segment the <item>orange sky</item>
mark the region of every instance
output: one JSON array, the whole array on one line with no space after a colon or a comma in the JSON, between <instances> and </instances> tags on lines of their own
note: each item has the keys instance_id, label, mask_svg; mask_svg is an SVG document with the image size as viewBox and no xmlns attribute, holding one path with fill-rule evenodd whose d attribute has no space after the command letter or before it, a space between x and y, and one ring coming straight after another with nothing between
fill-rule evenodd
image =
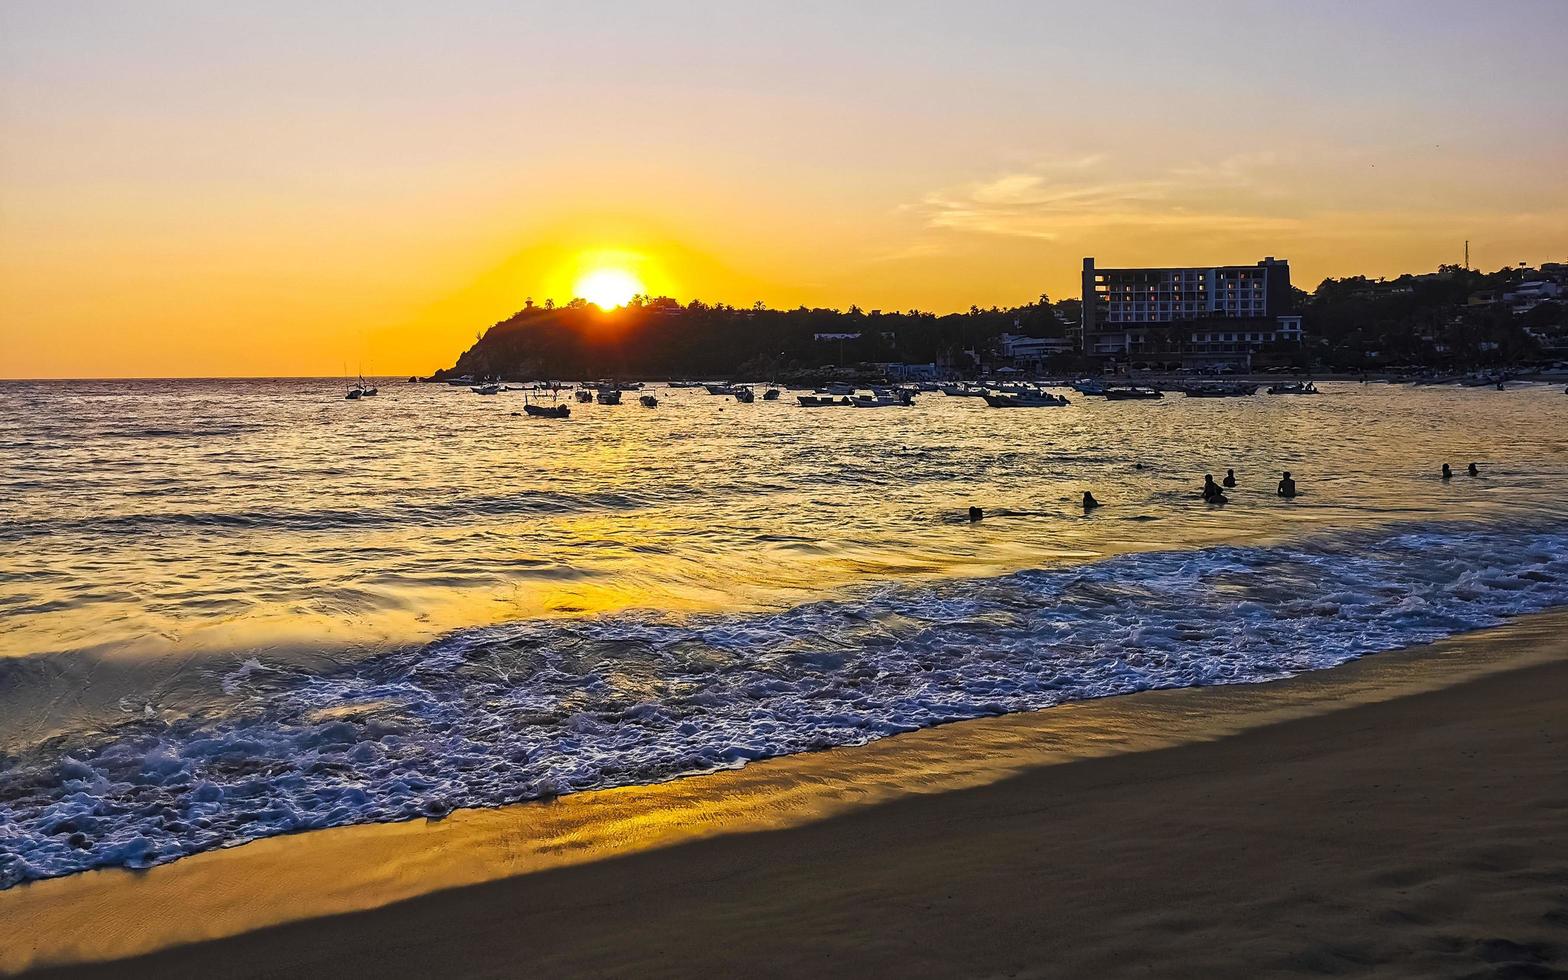
<instances>
[{"instance_id":1,"label":"orange sky","mask_svg":"<svg viewBox=\"0 0 1568 980\"><path fill-rule=\"evenodd\" d=\"M843 11L845 5L555 4L278 3L245 10L193 3L62 4L21 1L0 6L0 377L391 374L423 373L448 364L484 327L534 299L568 300L578 274L598 260L634 267L652 291L728 303L949 310L1073 295L1084 254L1107 264L1245 262L1288 256L1300 286L1329 275L1390 275L1459 260L1465 238L1479 267L1568 258L1568 72L1558 44L1568 33L1568 5L1550 3L1313 5L1261 3L1120 4L954 3ZM1496 31L1499 18L1531 29Z\"/></svg>"}]
</instances>

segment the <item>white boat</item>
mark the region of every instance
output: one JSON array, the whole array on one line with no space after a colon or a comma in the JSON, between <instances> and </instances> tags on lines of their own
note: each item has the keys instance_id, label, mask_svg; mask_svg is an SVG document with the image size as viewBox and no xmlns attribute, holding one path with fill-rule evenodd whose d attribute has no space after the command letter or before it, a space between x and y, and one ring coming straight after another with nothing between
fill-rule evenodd
<instances>
[{"instance_id":1,"label":"white boat","mask_svg":"<svg viewBox=\"0 0 1568 980\"><path fill-rule=\"evenodd\" d=\"M1157 400L1163 398L1163 393L1157 389L1137 386L1129 386L1125 387L1106 387L1103 391L1103 396L1108 400Z\"/></svg>"},{"instance_id":2,"label":"white boat","mask_svg":"<svg viewBox=\"0 0 1568 980\"><path fill-rule=\"evenodd\" d=\"M621 402L621 391L601 389L596 396L596 401L602 405L619 405Z\"/></svg>"},{"instance_id":3,"label":"white boat","mask_svg":"<svg viewBox=\"0 0 1568 980\"><path fill-rule=\"evenodd\" d=\"M480 395L493 395L497 394L502 390L502 386L498 383L489 383L481 385L473 386L469 389L474 393Z\"/></svg>"}]
</instances>

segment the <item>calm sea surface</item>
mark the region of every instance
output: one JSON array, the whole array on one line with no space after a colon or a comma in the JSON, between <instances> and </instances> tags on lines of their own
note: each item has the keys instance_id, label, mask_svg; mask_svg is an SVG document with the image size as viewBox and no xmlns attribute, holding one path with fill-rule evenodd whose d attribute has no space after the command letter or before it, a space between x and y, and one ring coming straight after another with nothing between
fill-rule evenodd
<instances>
[{"instance_id":1,"label":"calm sea surface","mask_svg":"<svg viewBox=\"0 0 1568 980\"><path fill-rule=\"evenodd\" d=\"M800 410L792 398L744 405L697 390L654 388L660 407L577 405L568 421L525 418L520 392L484 397L444 386L383 383L380 396L353 403L330 381L0 382L0 886L102 865L142 866L284 830L407 817L694 773L949 721L1155 687L1257 681L1315 669L1568 602L1568 399L1557 385L1475 390L1324 383L1322 396L1113 402L1076 396L1066 409L992 410L979 400L924 394L913 408ZM1196 499L1204 472L1240 478L1228 507ZM1294 471L1303 496L1282 502L1272 492L1281 469ZM1087 518L1076 504L1087 488L1105 505Z\"/></svg>"}]
</instances>

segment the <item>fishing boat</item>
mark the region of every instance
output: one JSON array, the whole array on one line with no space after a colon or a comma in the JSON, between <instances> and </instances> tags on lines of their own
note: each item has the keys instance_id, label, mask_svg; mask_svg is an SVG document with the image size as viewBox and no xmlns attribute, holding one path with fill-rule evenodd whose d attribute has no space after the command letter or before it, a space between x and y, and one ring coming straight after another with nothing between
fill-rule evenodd
<instances>
[{"instance_id":1,"label":"fishing boat","mask_svg":"<svg viewBox=\"0 0 1568 980\"><path fill-rule=\"evenodd\" d=\"M1005 393L995 394L987 392L983 397L989 406L995 408L1004 408L1063 407L1071 404L1066 397L1042 392L1037 394L1009 394Z\"/></svg>"},{"instance_id":2,"label":"fishing boat","mask_svg":"<svg viewBox=\"0 0 1568 980\"><path fill-rule=\"evenodd\" d=\"M814 408L827 407L851 406L854 402L847 396L836 397L824 395L801 395L797 397L800 407Z\"/></svg>"},{"instance_id":3,"label":"fishing boat","mask_svg":"<svg viewBox=\"0 0 1568 980\"><path fill-rule=\"evenodd\" d=\"M751 388L742 386L732 387L732 393L737 402L749 404L754 402L755 398L754 392Z\"/></svg>"},{"instance_id":4,"label":"fishing boat","mask_svg":"<svg viewBox=\"0 0 1568 980\"><path fill-rule=\"evenodd\" d=\"M984 390L964 384L944 384L937 387L943 395L955 397L980 397L985 394Z\"/></svg>"},{"instance_id":5,"label":"fishing boat","mask_svg":"<svg viewBox=\"0 0 1568 980\"><path fill-rule=\"evenodd\" d=\"M650 408L655 408L658 404L658 400L654 395L648 394L644 394L639 397L639 402L643 407Z\"/></svg>"},{"instance_id":6,"label":"fishing boat","mask_svg":"<svg viewBox=\"0 0 1568 980\"><path fill-rule=\"evenodd\" d=\"M502 386L498 383L488 383L480 385L473 386L469 389L474 393L480 395L496 395L502 390Z\"/></svg>"},{"instance_id":7,"label":"fishing boat","mask_svg":"<svg viewBox=\"0 0 1568 980\"><path fill-rule=\"evenodd\" d=\"M598 404L605 405L617 405L621 404L621 390L610 390L600 389L595 397Z\"/></svg>"},{"instance_id":8,"label":"fishing boat","mask_svg":"<svg viewBox=\"0 0 1568 980\"><path fill-rule=\"evenodd\" d=\"M362 374L359 377L357 387L360 392L361 397L368 397L377 395L377 387L367 384Z\"/></svg>"},{"instance_id":9,"label":"fishing boat","mask_svg":"<svg viewBox=\"0 0 1568 980\"><path fill-rule=\"evenodd\" d=\"M525 404L523 408L525 413L532 417L555 418L567 418L571 415L569 405L563 404L544 406L529 404Z\"/></svg>"},{"instance_id":10,"label":"fishing boat","mask_svg":"<svg viewBox=\"0 0 1568 980\"><path fill-rule=\"evenodd\" d=\"M346 391L345 399L350 400L356 400L362 397L361 390L351 387Z\"/></svg>"},{"instance_id":11,"label":"fishing boat","mask_svg":"<svg viewBox=\"0 0 1568 980\"><path fill-rule=\"evenodd\" d=\"M1185 392L1186 397L1207 398L1245 397L1256 393L1259 385L1238 383L1211 383L1207 384L1196 384L1188 387Z\"/></svg>"},{"instance_id":12,"label":"fishing boat","mask_svg":"<svg viewBox=\"0 0 1568 980\"><path fill-rule=\"evenodd\" d=\"M671 388L700 388L704 386L702 382L692 381L670 381L666 384Z\"/></svg>"},{"instance_id":13,"label":"fishing boat","mask_svg":"<svg viewBox=\"0 0 1568 980\"><path fill-rule=\"evenodd\" d=\"M703 386L710 395L721 396L733 395L734 391L732 385L721 383L708 383Z\"/></svg>"},{"instance_id":14,"label":"fishing boat","mask_svg":"<svg viewBox=\"0 0 1568 980\"><path fill-rule=\"evenodd\" d=\"M579 389L575 391L575 399L581 403L591 403L594 399L594 394L591 390L585 389Z\"/></svg>"},{"instance_id":15,"label":"fishing boat","mask_svg":"<svg viewBox=\"0 0 1568 980\"><path fill-rule=\"evenodd\" d=\"M1163 393L1157 389L1135 386L1129 386L1116 388L1110 387L1104 389L1103 396L1108 400L1153 400L1163 398Z\"/></svg>"},{"instance_id":16,"label":"fishing boat","mask_svg":"<svg viewBox=\"0 0 1568 980\"><path fill-rule=\"evenodd\" d=\"M1104 395L1106 388L1104 382L1089 378L1084 378L1070 384L1071 388L1084 395Z\"/></svg>"},{"instance_id":17,"label":"fishing boat","mask_svg":"<svg viewBox=\"0 0 1568 980\"><path fill-rule=\"evenodd\" d=\"M1299 382L1289 382L1279 383L1269 386L1266 390L1269 395L1314 395L1320 393L1311 381L1303 383Z\"/></svg>"},{"instance_id":18,"label":"fishing boat","mask_svg":"<svg viewBox=\"0 0 1568 980\"><path fill-rule=\"evenodd\" d=\"M771 387L764 390L763 397L765 401L775 401L779 399L781 395L781 389Z\"/></svg>"}]
</instances>

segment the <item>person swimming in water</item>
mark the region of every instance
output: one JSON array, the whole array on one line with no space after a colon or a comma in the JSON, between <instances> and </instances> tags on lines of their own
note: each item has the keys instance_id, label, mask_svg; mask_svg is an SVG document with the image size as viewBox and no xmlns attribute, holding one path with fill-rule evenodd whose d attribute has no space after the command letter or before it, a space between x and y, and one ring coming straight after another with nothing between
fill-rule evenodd
<instances>
[{"instance_id":1,"label":"person swimming in water","mask_svg":"<svg viewBox=\"0 0 1568 980\"><path fill-rule=\"evenodd\" d=\"M1479 471L1477 465L1472 461L1468 466L1468 475L1474 477L1479 475Z\"/></svg>"},{"instance_id":2,"label":"person swimming in water","mask_svg":"<svg viewBox=\"0 0 1568 980\"><path fill-rule=\"evenodd\" d=\"M1227 469L1227 475L1222 481L1224 488L1235 488L1237 483L1233 469Z\"/></svg>"},{"instance_id":3,"label":"person swimming in water","mask_svg":"<svg viewBox=\"0 0 1568 980\"><path fill-rule=\"evenodd\" d=\"M1453 475L1450 465L1446 462L1442 464L1441 478L1445 480L1451 479Z\"/></svg>"},{"instance_id":4,"label":"person swimming in water","mask_svg":"<svg viewBox=\"0 0 1568 980\"><path fill-rule=\"evenodd\" d=\"M1280 497L1287 498L1294 498L1297 494L1296 484L1289 471L1282 472L1282 478L1278 484L1277 493Z\"/></svg>"},{"instance_id":5,"label":"person swimming in water","mask_svg":"<svg viewBox=\"0 0 1568 980\"><path fill-rule=\"evenodd\" d=\"M1082 506L1085 512L1087 512L1099 506L1099 502L1095 499L1090 491L1084 491L1082 501Z\"/></svg>"},{"instance_id":6,"label":"person swimming in water","mask_svg":"<svg viewBox=\"0 0 1568 980\"><path fill-rule=\"evenodd\" d=\"M968 517L970 522L979 522L983 517L983 511L980 507L972 506L968 510Z\"/></svg>"},{"instance_id":7,"label":"person swimming in water","mask_svg":"<svg viewBox=\"0 0 1568 980\"><path fill-rule=\"evenodd\" d=\"M1206 474L1202 497L1206 502L1222 504L1228 502L1228 498L1224 494L1219 486L1214 480L1211 474Z\"/></svg>"}]
</instances>

